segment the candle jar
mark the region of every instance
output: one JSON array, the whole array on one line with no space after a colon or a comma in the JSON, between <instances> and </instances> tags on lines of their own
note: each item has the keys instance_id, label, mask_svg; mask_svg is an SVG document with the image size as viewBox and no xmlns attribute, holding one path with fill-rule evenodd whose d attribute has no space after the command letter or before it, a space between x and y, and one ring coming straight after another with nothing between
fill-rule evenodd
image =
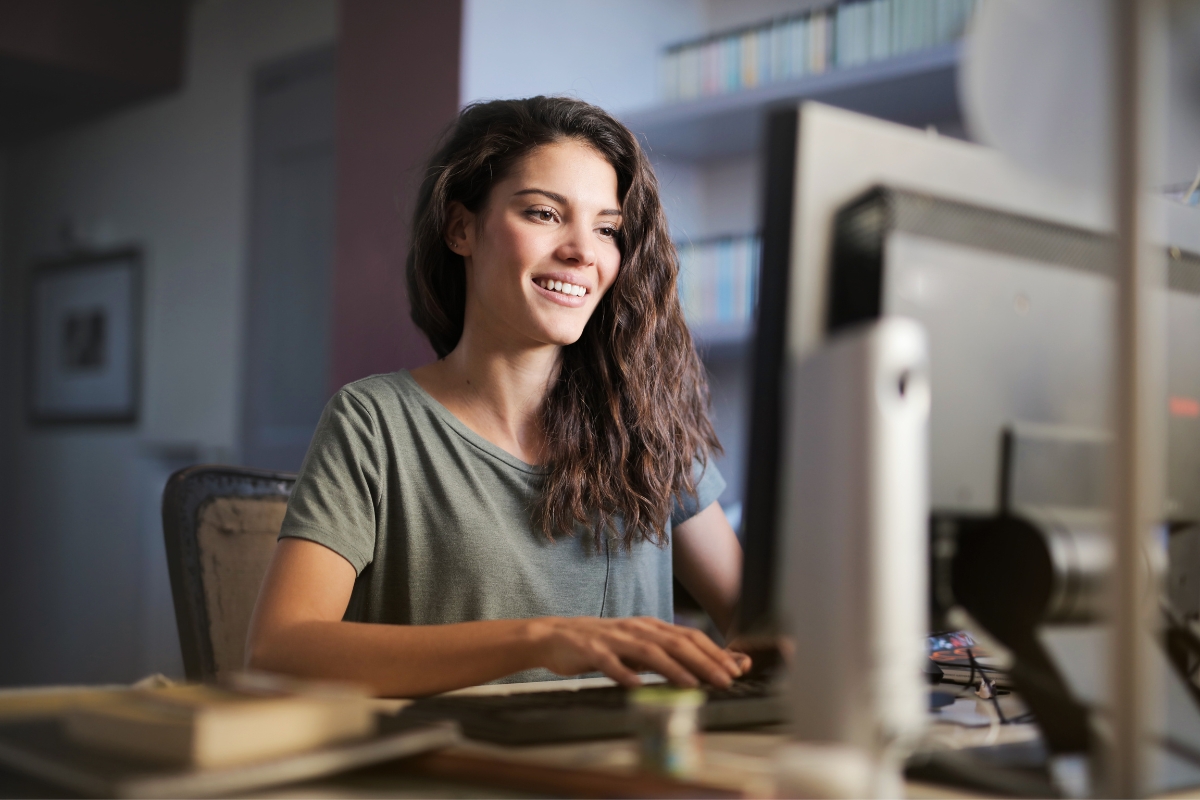
<instances>
[{"instance_id":1,"label":"candle jar","mask_svg":"<svg viewBox=\"0 0 1200 800\"><path fill-rule=\"evenodd\" d=\"M629 703L637 719L636 728L642 769L670 777L681 778L693 775L700 765L700 731L699 712L705 701L705 694L697 689L683 689L665 686L638 688L630 693Z\"/></svg>"}]
</instances>

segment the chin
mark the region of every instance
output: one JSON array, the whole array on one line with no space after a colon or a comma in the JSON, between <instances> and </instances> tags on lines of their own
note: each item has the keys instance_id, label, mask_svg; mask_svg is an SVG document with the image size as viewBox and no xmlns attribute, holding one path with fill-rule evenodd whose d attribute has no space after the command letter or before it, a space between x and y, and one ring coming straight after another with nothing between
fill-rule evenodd
<instances>
[{"instance_id":1,"label":"chin","mask_svg":"<svg viewBox=\"0 0 1200 800\"><path fill-rule=\"evenodd\" d=\"M552 337L550 342L558 346L563 347L574 344L580 339L582 332L568 336L564 336Z\"/></svg>"},{"instance_id":2,"label":"chin","mask_svg":"<svg viewBox=\"0 0 1200 800\"><path fill-rule=\"evenodd\" d=\"M578 319L571 320L557 319L543 319L534 321L537 332L533 337L537 340L557 346L565 346L575 343L581 337L586 325L580 325Z\"/></svg>"},{"instance_id":3,"label":"chin","mask_svg":"<svg viewBox=\"0 0 1200 800\"><path fill-rule=\"evenodd\" d=\"M573 344L578 341L582 334L582 329L577 330L573 330L553 329L555 330L544 330L542 339L546 342L561 347Z\"/></svg>"}]
</instances>

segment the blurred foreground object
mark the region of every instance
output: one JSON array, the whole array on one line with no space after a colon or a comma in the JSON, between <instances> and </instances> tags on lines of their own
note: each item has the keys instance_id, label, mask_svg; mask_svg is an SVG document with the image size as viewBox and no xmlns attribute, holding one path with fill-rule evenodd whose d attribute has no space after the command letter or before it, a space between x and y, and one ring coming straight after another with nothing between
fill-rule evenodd
<instances>
[{"instance_id":1,"label":"blurred foreground object","mask_svg":"<svg viewBox=\"0 0 1200 800\"><path fill-rule=\"evenodd\" d=\"M375 716L365 694L348 690L293 694L262 693L200 685L184 685L127 693L106 704L75 710L67 715L65 725L68 737L76 743L95 750L186 768L211 768L251 763L370 735L375 729Z\"/></svg>"},{"instance_id":2,"label":"blurred foreground object","mask_svg":"<svg viewBox=\"0 0 1200 800\"><path fill-rule=\"evenodd\" d=\"M0 767L90 797L188 797L238 795L255 789L323 777L452 745L459 739L454 724L409 725L393 716L393 709L351 687L309 683L257 673L237 675L227 687L164 684L153 679L132 686L43 688L0 693Z\"/></svg>"},{"instance_id":3,"label":"blurred foreground object","mask_svg":"<svg viewBox=\"0 0 1200 800\"><path fill-rule=\"evenodd\" d=\"M1108 192L1112 182L1112 147L1110 57L1112 44L1107 3L1090 0L1007 0L982 4L968 34L960 77L960 95L968 130L976 140L997 148L1027 169L1080 186ZM1156 132L1166 140L1161 174L1147 175L1147 184L1181 192L1190 186L1200 168L1200 3L1193 0L1165 1L1168 38L1164 62L1152 66L1151 78L1165 89L1165 131Z\"/></svg>"},{"instance_id":4,"label":"blurred foreground object","mask_svg":"<svg viewBox=\"0 0 1200 800\"><path fill-rule=\"evenodd\" d=\"M1195 63L1194 4L1161 0L1043 3L1015 0L990 4L977 19L967 49L962 86L969 130L1034 173L1053 177L1090 190L1109 205L1109 224L1115 233L1114 452L1110 498L1113 569L1108 579L1109 688L1107 726L1093 738L1093 773L1110 796L1140 796L1152 790L1156 768L1148 741L1158 732L1164 712L1151 639L1158 627L1155 604L1164 554L1155 530L1163 516L1165 374L1164 273L1160 259L1148 246L1147 235L1157 235L1163 225L1145 196L1148 190L1171 192L1172 183L1187 182L1200 147L1200 130L1194 126L1166 148L1168 118L1194 116L1200 104L1186 63ZM1180 175L1176 156L1189 162ZM1143 555L1152 569L1142 569Z\"/></svg>"},{"instance_id":5,"label":"blurred foreground object","mask_svg":"<svg viewBox=\"0 0 1200 800\"><path fill-rule=\"evenodd\" d=\"M643 769L668 776L684 778L692 776L699 766L701 760L699 713L705 702L705 693L696 689L684 689L665 686L650 686L637 689L630 693L629 701L638 719L637 728L641 765Z\"/></svg>"},{"instance_id":6,"label":"blurred foreground object","mask_svg":"<svg viewBox=\"0 0 1200 800\"><path fill-rule=\"evenodd\" d=\"M928 421L930 400L926 338L921 326L910 320L891 317L839 334L805 360L789 365L786 454L781 483L787 494L779 526L783 555L781 616L798 645L789 672L793 734L802 741L847 749L846 769L860 762L866 773L837 786L821 778L818 791L843 796L893 797L902 795L901 766L927 723L928 700L924 674L927 615ZM802 748L780 763L781 776L800 779L811 752Z\"/></svg>"}]
</instances>

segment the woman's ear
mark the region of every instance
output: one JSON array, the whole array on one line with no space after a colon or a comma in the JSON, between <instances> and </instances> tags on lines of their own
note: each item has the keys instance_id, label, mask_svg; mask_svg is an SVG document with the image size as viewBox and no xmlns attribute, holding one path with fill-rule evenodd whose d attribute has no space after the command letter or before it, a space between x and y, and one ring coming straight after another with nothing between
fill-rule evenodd
<instances>
[{"instance_id":1,"label":"woman's ear","mask_svg":"<svg viewBox=\"0 0 1200 800\"><path fill-rule=\"evenodd\" d=\"M446 244L450 250L461 256L466 257L471 256L473 248L475 215L471 212L459 201L452 201L447 208L447 221L444 238Z\"/></svg>"}]
</instances>

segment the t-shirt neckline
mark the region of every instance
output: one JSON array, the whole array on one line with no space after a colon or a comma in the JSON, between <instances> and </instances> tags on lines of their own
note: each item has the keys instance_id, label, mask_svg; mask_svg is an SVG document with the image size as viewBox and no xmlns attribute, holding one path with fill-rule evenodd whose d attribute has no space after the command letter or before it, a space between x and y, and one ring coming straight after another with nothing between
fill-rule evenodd
<instances>
[{"instance_id":1,"label":"t-shirt neckline","mask_svg":"<svg viewBox=\"0 0 1200 800\"><path fill-rule=\"evenodd\" d=\"M470 444L492 457L518 470L535 475L542 475L546 473L546 468L526 462L488 440L470 428L420 385L407 369L401 369L397 374L404 383L410 388L421 403L431 410L451 429Z\"/></svg>"}]
</instances>

